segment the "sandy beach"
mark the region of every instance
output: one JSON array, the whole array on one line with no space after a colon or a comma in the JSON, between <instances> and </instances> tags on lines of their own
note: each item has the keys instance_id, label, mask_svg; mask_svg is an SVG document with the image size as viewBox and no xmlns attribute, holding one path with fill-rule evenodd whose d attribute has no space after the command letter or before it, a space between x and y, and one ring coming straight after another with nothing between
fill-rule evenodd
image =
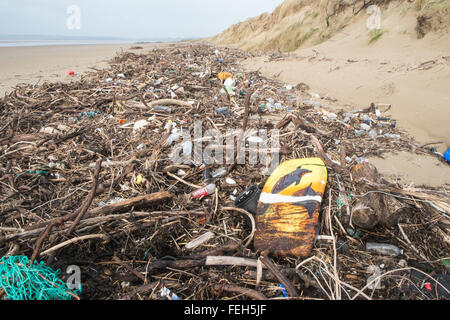
<instances>
[{"instance_id":1,"label":"sandy beach","mask_svg":"<svg viewBox=\"0 0 450 320\"><path fill-rule=\"evenodd\" d=\"M0 47L0 96L11 91L13 87L20 83L35 84L41 83L45 81L70 81L77 77L68 76L66 71L71 70L76 72L80 75L84 72L93 70L91 68L101 69L107 66L107 61L114 57L119 52L128 50L133 47L140 47L143 49L133 49L132 52L141 53L157 46L166 46L169 44L144 43L146 44L112 44L90 45L69 45L47 46L11 47Z\"/></svg>"}]
</instances>

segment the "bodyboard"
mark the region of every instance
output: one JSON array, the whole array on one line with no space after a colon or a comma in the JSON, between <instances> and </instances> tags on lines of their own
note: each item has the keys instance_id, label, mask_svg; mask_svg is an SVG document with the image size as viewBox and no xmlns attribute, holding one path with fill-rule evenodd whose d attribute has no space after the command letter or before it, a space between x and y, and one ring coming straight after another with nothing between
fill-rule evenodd
<instances>
[{"instance_id":1,"label":"bodyboard","mask_svg":"<svg viewBox=\"0 0 450 320\"><path fill-rule=\"evenodd\" d=\"M254 249L260 251L264 251L279 257L291 256L298 257L306 257L311 253L317 229L320 207L327 182L327 170L325 164L320 158L306 158L286 161L280 164L267 180L259 198L256 214L256 230L254 240Z\"/></svg>"}]
</instances>

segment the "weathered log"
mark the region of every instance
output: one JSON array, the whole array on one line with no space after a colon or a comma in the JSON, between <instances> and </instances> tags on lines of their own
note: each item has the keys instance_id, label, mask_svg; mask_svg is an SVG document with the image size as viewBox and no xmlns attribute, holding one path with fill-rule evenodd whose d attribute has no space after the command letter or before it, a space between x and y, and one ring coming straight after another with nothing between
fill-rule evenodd
<instances>
[{"instance_id":1,"label":"weathered log","mask_svg":"<svg viewBox=\"0 0 450 320\"><path fill-rule=\"evenodd\" d=\"M352 223L360 227L367 229L371 229L380 224L387 227L394 227L403 213L407 210L408 207L394 197L384 193L372 192L369 191L368 193L356 201L352 209ZM357 182L363 182L365 181L379 183L382 179L375 166L368 162L362 162L352 168L352 177Z\"/></svg>"},{"instance_id":2,"label":"weathered log","mask_svg":"<svg viewBox=\"0 0 450 320\"><path fill-rule=\"evenodd\" d=\"M372 208L371 208L363 201L358 200L353 206L352 213L352 223L353 223L358 226L365 228L370 229L374 227L378 224L378 217Z\"/></svg>"},{"instance_id":3,"label":"weathered log","mask_svg":"<svg viewBox=\"0 0 450 320\"><path fill-rule=\"evenodd\" d=\"M133 207L137 208L142 207L149 205L154 205L171 199L173 195L169 192L165 191L163 192L159 192L137 197L112 204L104 205L104 206L93 209L88 212L89 217L96 216L106 214L125 212L129 210Z\"/></svg>"}]
</instances>

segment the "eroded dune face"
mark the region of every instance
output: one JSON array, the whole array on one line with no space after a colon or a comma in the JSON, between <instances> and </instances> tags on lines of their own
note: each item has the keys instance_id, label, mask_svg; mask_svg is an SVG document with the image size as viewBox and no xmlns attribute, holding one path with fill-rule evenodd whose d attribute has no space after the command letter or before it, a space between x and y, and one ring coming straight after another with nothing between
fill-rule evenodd
<instances>
[{"instance_id":1,"label":"eroded dune face","mask_svg":"<svg viewBox=\"0 0 450 320\"><path fill-rule=\"evenodd\" d=\"M392 104L387 116L397 120L397 127L410 134L419 144L440 142L431 146L442 155L450 146L450 130L447 117L450 113L450 98L448 91L450 84L450 15L449 4L444 1L421 1L419 10L418 2L392 1L375 9L342 6L336 10L337 15L328 16L335 9L310 1L286 1L271 14L267 14L232 27L211 40L218 43L222 42L251 51L264 51L271 56L259 55L242 63L249 70L258 70L264 74L290 84L306 83L313 97L318 92L325 106L335 112L341 110L350 111L365 108L372 102ZM376 162L388 174L395 175L410 183L440 185L450 182L442 177L449 176L447 168L437 159L437 155L423 156L419 159L411 154L401 154ZM379 28L368 30L376 21ZM272 54L277 51L277 58ZM414 163L415 169L410 168Z\"/></svg>"}]
</instances>

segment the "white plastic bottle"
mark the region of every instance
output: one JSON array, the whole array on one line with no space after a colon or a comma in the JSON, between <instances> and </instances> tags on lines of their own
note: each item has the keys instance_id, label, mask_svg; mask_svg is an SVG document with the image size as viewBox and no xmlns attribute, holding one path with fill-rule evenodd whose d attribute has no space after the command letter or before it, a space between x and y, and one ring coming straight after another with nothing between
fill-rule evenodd
<instances>
[{"instance_id":1,"label":"white plastic bottle","mask_svg":"<svg viewBox=\"0 0 450 320\"><path fill-rule=\"evenodd\" d=\"M395 246L390 244L378 243L369 242L367 243L366 244L366 250L369 251L378 253L383 255L392 256L397 256L403 254L403 250Z\"/></svg>"}]
</instances>

